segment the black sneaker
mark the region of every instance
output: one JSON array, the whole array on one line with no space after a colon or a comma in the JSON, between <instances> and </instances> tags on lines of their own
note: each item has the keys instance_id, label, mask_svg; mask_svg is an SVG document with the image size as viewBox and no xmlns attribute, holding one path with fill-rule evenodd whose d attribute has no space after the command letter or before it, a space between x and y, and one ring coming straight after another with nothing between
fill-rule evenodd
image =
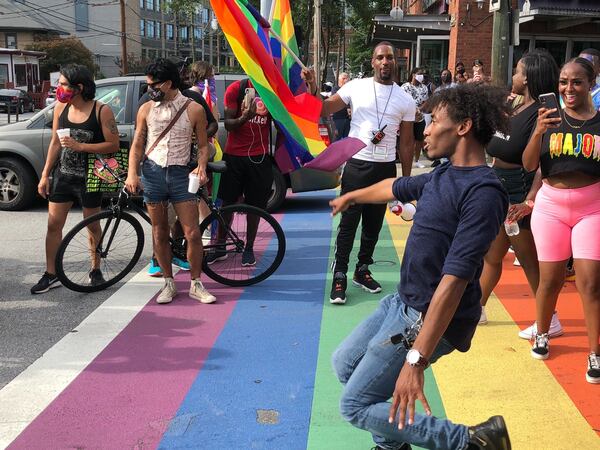
<instances>
[{"instance_id":1,"label":"black sneaker","mask_svg":"<svg viewBox=\"0 0 600 450\"><path fill-rule=\"evenodd\" d=\"M256 261L253 250L252 248L245 248L242 254L242 266L251 266L256 265Z\"/></svg>"},{"instance_id":2,"label":"black sneaker","mask_svg":"<svg viewBox=\"0 0 600 450\"><path fill-rule=\"evenodd\" d=\"M548 333L538 334L536 333L531 351L531 356L536 359L541 360L546 360L549 356L549 337Z\"/></svg>"},{"instance_id":3,"label":"black sneaker","mask_svg":"<svg viewBox=\"0 0 600 450\"><path fill-rule=\"evenodd\" d=\"M469 445L467 448L470 450L511 450L511 445L505 422L502 416L493 416L485 422L469 428Z\"/></svg>"},{"instance_id":4,"label":"black sneaker","mask_svg":"<svg viewBox=\"0 0 600 450\"><path fill-rule=\"evenodd\" d=\"M586 378L587 382L594 384L600 384L600 356L592 352L588 356L588 369L586 374Z\"/></svg>"},{"instance_id":5,"label":"black sneaker","mask_svg":"<svg viewBox=\"0 0 600 450\"><path fill-rule=\"evenodd\" d=\"M376 293L381 292L382 289L380 284L372 277L367 265L363 264L362 266L358 267L354 273L353 282L354 286L360 287L366 291L372 293Z\"/></svg>"},{"instance_id":6,"label":"black sneaker","mask_svg":"<svg viewBox=\"0 0 600 450\"><path fill-rule=\"evenodd\" d=\"M215 262L220 261L227 259L228 255L225 249L213 249L211 250L205 254L205 259L207 264L210 265L214 264Z\"/></svg>"},{"instance_id":7,"label":"black sneaker","mask_svg":"<svg viewBox=\"0 0 600 450\"><path fill-rule=\"evenodd\" d=\"M346 303L346 299L347 279L345 274L341 272L335 272L330 295L330 304L338 304L342 305Z\"/></svg>"},{"instance_id":8,"label":"black sneaker","mask_svg":"<svg viewBox=\"0 0 600 450\"><path fill-rule=\"evenodd\" d=\"M103 277L102 273L100 269L93 269L89 274L89 279L91 286L97 286L102 284L106 282L106 281Z\"/></svg>"},{"instance_id":9,"label":"black sneaker","mask_svg":"<svg viewBox=\"0 0 600 450\"><path fill-rule=\"evenodd\" d=\"M33 286L30 290L32 294L39 294L47 292L51 289L54 288L60 287L61 285L56 275L45 272L36 285Z\"/></svg>"}]
</instances>

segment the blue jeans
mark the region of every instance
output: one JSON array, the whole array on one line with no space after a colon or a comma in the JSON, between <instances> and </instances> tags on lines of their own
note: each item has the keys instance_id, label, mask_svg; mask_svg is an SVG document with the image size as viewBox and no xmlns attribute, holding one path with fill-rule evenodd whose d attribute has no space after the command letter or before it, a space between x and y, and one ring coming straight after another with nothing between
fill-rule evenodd
<instances>
[{"instance_id":1,"label":"blue jeans","mask_svg":"<svg viewBox=\"0 0 600 450\"><path fill-rule=\"evenodd\" d=\"M189 170L187 166L173 165L165 167L160 166L150 159L146 159L142 165L142 180L144 201L149 204L165 202L177 203L185 201L197 200L196 194L188 192Z\"/></svg>"},{"instance_id":2,"label":"blue jeans","mask_svg":"<svg viewBox=\"0 0 600 450\"><path fill-rule=\"evenodd\" d=\"M337 376L341 383L345 385L340 403L340 410L343 417L355 426L372 433L375 443L384 449L396 450L404 443L414 444L424 448L457 450L466 448L469 440L468 428L463 425L457 425L447 420L416 413L414 423L399 430L396 423L392 424L388 423L390 404L388 400L392 397L396 381L404 363L407 351L402 344L396 345L389 344L390 337L402 332L418 320L420 313L404 304L398 293L383 298L377 310L357 327L341 344L333 354L332 363ZM432 363L441 357L452 352L455 348L442 337L430 360Z\"/></svg>"}]
</instances>

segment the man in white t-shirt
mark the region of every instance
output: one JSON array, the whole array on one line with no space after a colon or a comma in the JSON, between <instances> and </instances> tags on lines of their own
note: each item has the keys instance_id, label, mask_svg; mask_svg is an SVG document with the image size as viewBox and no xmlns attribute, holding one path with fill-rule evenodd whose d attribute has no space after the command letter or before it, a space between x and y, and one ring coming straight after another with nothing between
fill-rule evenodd
<instances>
[{"instance_id":1,"label":"man in white t-shirt","mask_svg":"<svg viewBox=\"0 0 600 450\"><path fill-rule=\"evenodd\" d=\"M413 129L416 107L414 100L392 80L396 70L395 48L388 42L381 42L374 49L371 62L374 73L372 78L355 79L347 83L323 103L322 117L345 108L351 107L351 120L349 136L362 140L367 145L346 163L342 178L341 194L369 186L387 178L396 177L396 157L401 159L403 176L409 176L412 167ZM333 267L334 277L329 301L334 304L344 304L346 300L347 279L346 274L356 231L362 217L361 243L352 284L372 293L381 292L381 286L372 276L367 266L374 263L372 257L383 222L386 208L385 204L352 205L341 217L336 244L335 261ZM314 71L303 71L310 93L317 93Z\"/></svg>"}]
</instances>

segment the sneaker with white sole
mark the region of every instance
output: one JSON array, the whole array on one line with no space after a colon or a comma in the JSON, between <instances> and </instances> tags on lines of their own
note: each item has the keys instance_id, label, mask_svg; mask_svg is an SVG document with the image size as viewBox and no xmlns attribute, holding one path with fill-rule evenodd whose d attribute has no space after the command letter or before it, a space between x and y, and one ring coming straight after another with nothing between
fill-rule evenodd
<instances>
[{"instance_id":1,"label":"sneaker with white sole","mask_svg":"<svg viewBox=\"0 0 600 450\"><path fill-rule=\"evenodd\" d=\"M165 284L159 295L156 300L157 303L162 304L170 303L177 294L176 286L173 278L165 278Z\"/></svg>"},{"instance_id":2,"label":"sneaker with white sole","mask_svg":"<svg viewBox=\"0 0 600 450\"><path fill-rule=\"evenodd\" d=\"M228 258L228 254L224 248L217 248L215 249L211 249L210 251L206 252L204 256L206 263L206 264L211 265L219 261L222 261Z\"/></svg>"},{"instance_id":3,"label":"sneaker with white sole","mask_svg":"<svg viewBox=\"0 0 600 450\"><path fill-rule=\"evenodd\" d=\"M346 274L342 272L335 272L330 295L330 303L335 304L342 305L346 303L346 297L347 281Z\"/></svg>"},{"instance_id":4,"label":"sneaker with white sole","mask_svg":"<svg viewBox=\"0 0 600 450\"><path fill-rule=\"evenodd\" d=\"M362 264L361 266L357 267L354 273L353 280L353 285L361 288L366 291L370 293L376 293L381 292L382 288L380 284L373 277L366 264Z\"/></svg>"},{"instance_id":5,"label":"sneaker with white sole","mask_svg":"<svg viewBox=\"0 0 600 450\"><path fill-rule=\"evenodd\" d=\"M216 302L216 297L209 293L203 285L199 279L192 279L189 292L189 296L205 304L210 304Z\"/></svg>"},{"instance_id":6,"label":"sneaker with white sole","mask_svg":"<svg viewBox=\"0 0 600 450\"><path fill-rule=\"evenodd\" d=\"M47 292L51 289L56 288L62 286L56 275L45 272L36 285L33 286L30 291L33 294L39 294Z\"/></svg>"},{"instance_id":7,"label":"sneaker with white sole","mask_svg":"<svg viewBox=\"0 0 600 450\"><path fill-rule=\"evenodd\" d=\"M486 325L488 322L487 316L485 310L485 306L483 306L482 305L480 318L478 322L478 325Z\"/></svg>"},{"instance_id":8,"label":"sneaker with white sole","mask_svg":"<svg viewBox=\"0 0 600 450\"><path fill-rule=\"evenodd\" d=\"M191 269L190 263L187 261L182 259L175 256L173 256L172 259L172 264L181 269L181 270L188 271Z\"/></svg>"},{"instance_id":9,"label":"sneaker with white sole","mask_svg":"<svg viewBox=\"0 0 600 450\"><path fill-rule=\"evenodd\" d=\"M426 167L425 164L419 161L415 161L417 162L414 162L413 167L418 168L424 168Z\"/></svg>"},{"instance_id":10,"label":"sneaker with white sole","mask_svg":"<svg viewBox=\"0 0 600 450\"><path fill-rule=\"evenodd\" d=\"M162 277L162 271L156 258L152 257L151 260L150 265L148 269L148 275L152 277Z\"/></svg>"},{"instance_id":11,"label":"sneaker with white sole","mask_svg":"<svg viewBox=\"0 0 600 450\"><path fill-rule=\"evenodd\" d=\"M563 335L564 331L561 324L559 320L556 312L554 312L548 332L549 338L557 337ZM518 333L519 337L525 339L530 340L534 337L537 332L537 323L536 323Z\"/></svg>"},{"instance_id":12,"label":"sneaker with white sole","mask_svg":"<svg viewBox=\"0 0 600 450\"><path fill-rule=\"evenodd\" d=\"M600 356L592 351L588 356L588 369L586 373L586 379L588 383L595 384L600 384Z\"/></svg>"},{"instance_id":13,"label":"sneaker with white sole","mask_svg":"<svg viewBox=\"0 0 600 450\"><path fill-rule=\"evenodd\" d=\"M531 356L535 359L542 360L546 360L549 356L549 337L547 333L537 334L535 336L533 345L531 351Z\"/></svg>"},{"instance_id":14,"label":"sneaker with white sole","mask_svg":"<svg viewBox=\"0 0 600 450\"><path fill-rule=\"evenodd\" d=\"M241 261L242 266L251 266L256 265L256 261L254 253L252 248L245 248L242 254L242 263Z\"/></svg>"}]
</instances>

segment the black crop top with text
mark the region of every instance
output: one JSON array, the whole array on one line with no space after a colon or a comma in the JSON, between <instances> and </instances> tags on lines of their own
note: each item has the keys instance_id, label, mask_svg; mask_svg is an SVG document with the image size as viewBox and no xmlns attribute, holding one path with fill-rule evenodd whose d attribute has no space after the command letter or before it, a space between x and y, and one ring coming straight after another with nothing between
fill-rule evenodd
<instances>
[{"instance_id":1,"label":"black crop top with text","mask_svg":"<svg viewBox=\"0 0 600 450\"><path fill-rule=\"evenodd\" d=\"M492 138L486 150L489 155L500 159L506 162L522 166L522 156L525 148L536 125L537 116L540 106L539 102L535 102L510 118L510 134L507 136L497 132Z\"/></svg>"},{"instance_id":2,"label":"black crop top with text","mask_svg":"<svg viewBox=\"0 0 600 450\"><path fill-rule=\"evenodd\" d=\"M600 178L600 111L591 119L584 121L570 117L562 110L563 119L559 128L548 130L542 137L540 164L543 178L567 172L580 172Z\"/></svg>"}]
</instances>

